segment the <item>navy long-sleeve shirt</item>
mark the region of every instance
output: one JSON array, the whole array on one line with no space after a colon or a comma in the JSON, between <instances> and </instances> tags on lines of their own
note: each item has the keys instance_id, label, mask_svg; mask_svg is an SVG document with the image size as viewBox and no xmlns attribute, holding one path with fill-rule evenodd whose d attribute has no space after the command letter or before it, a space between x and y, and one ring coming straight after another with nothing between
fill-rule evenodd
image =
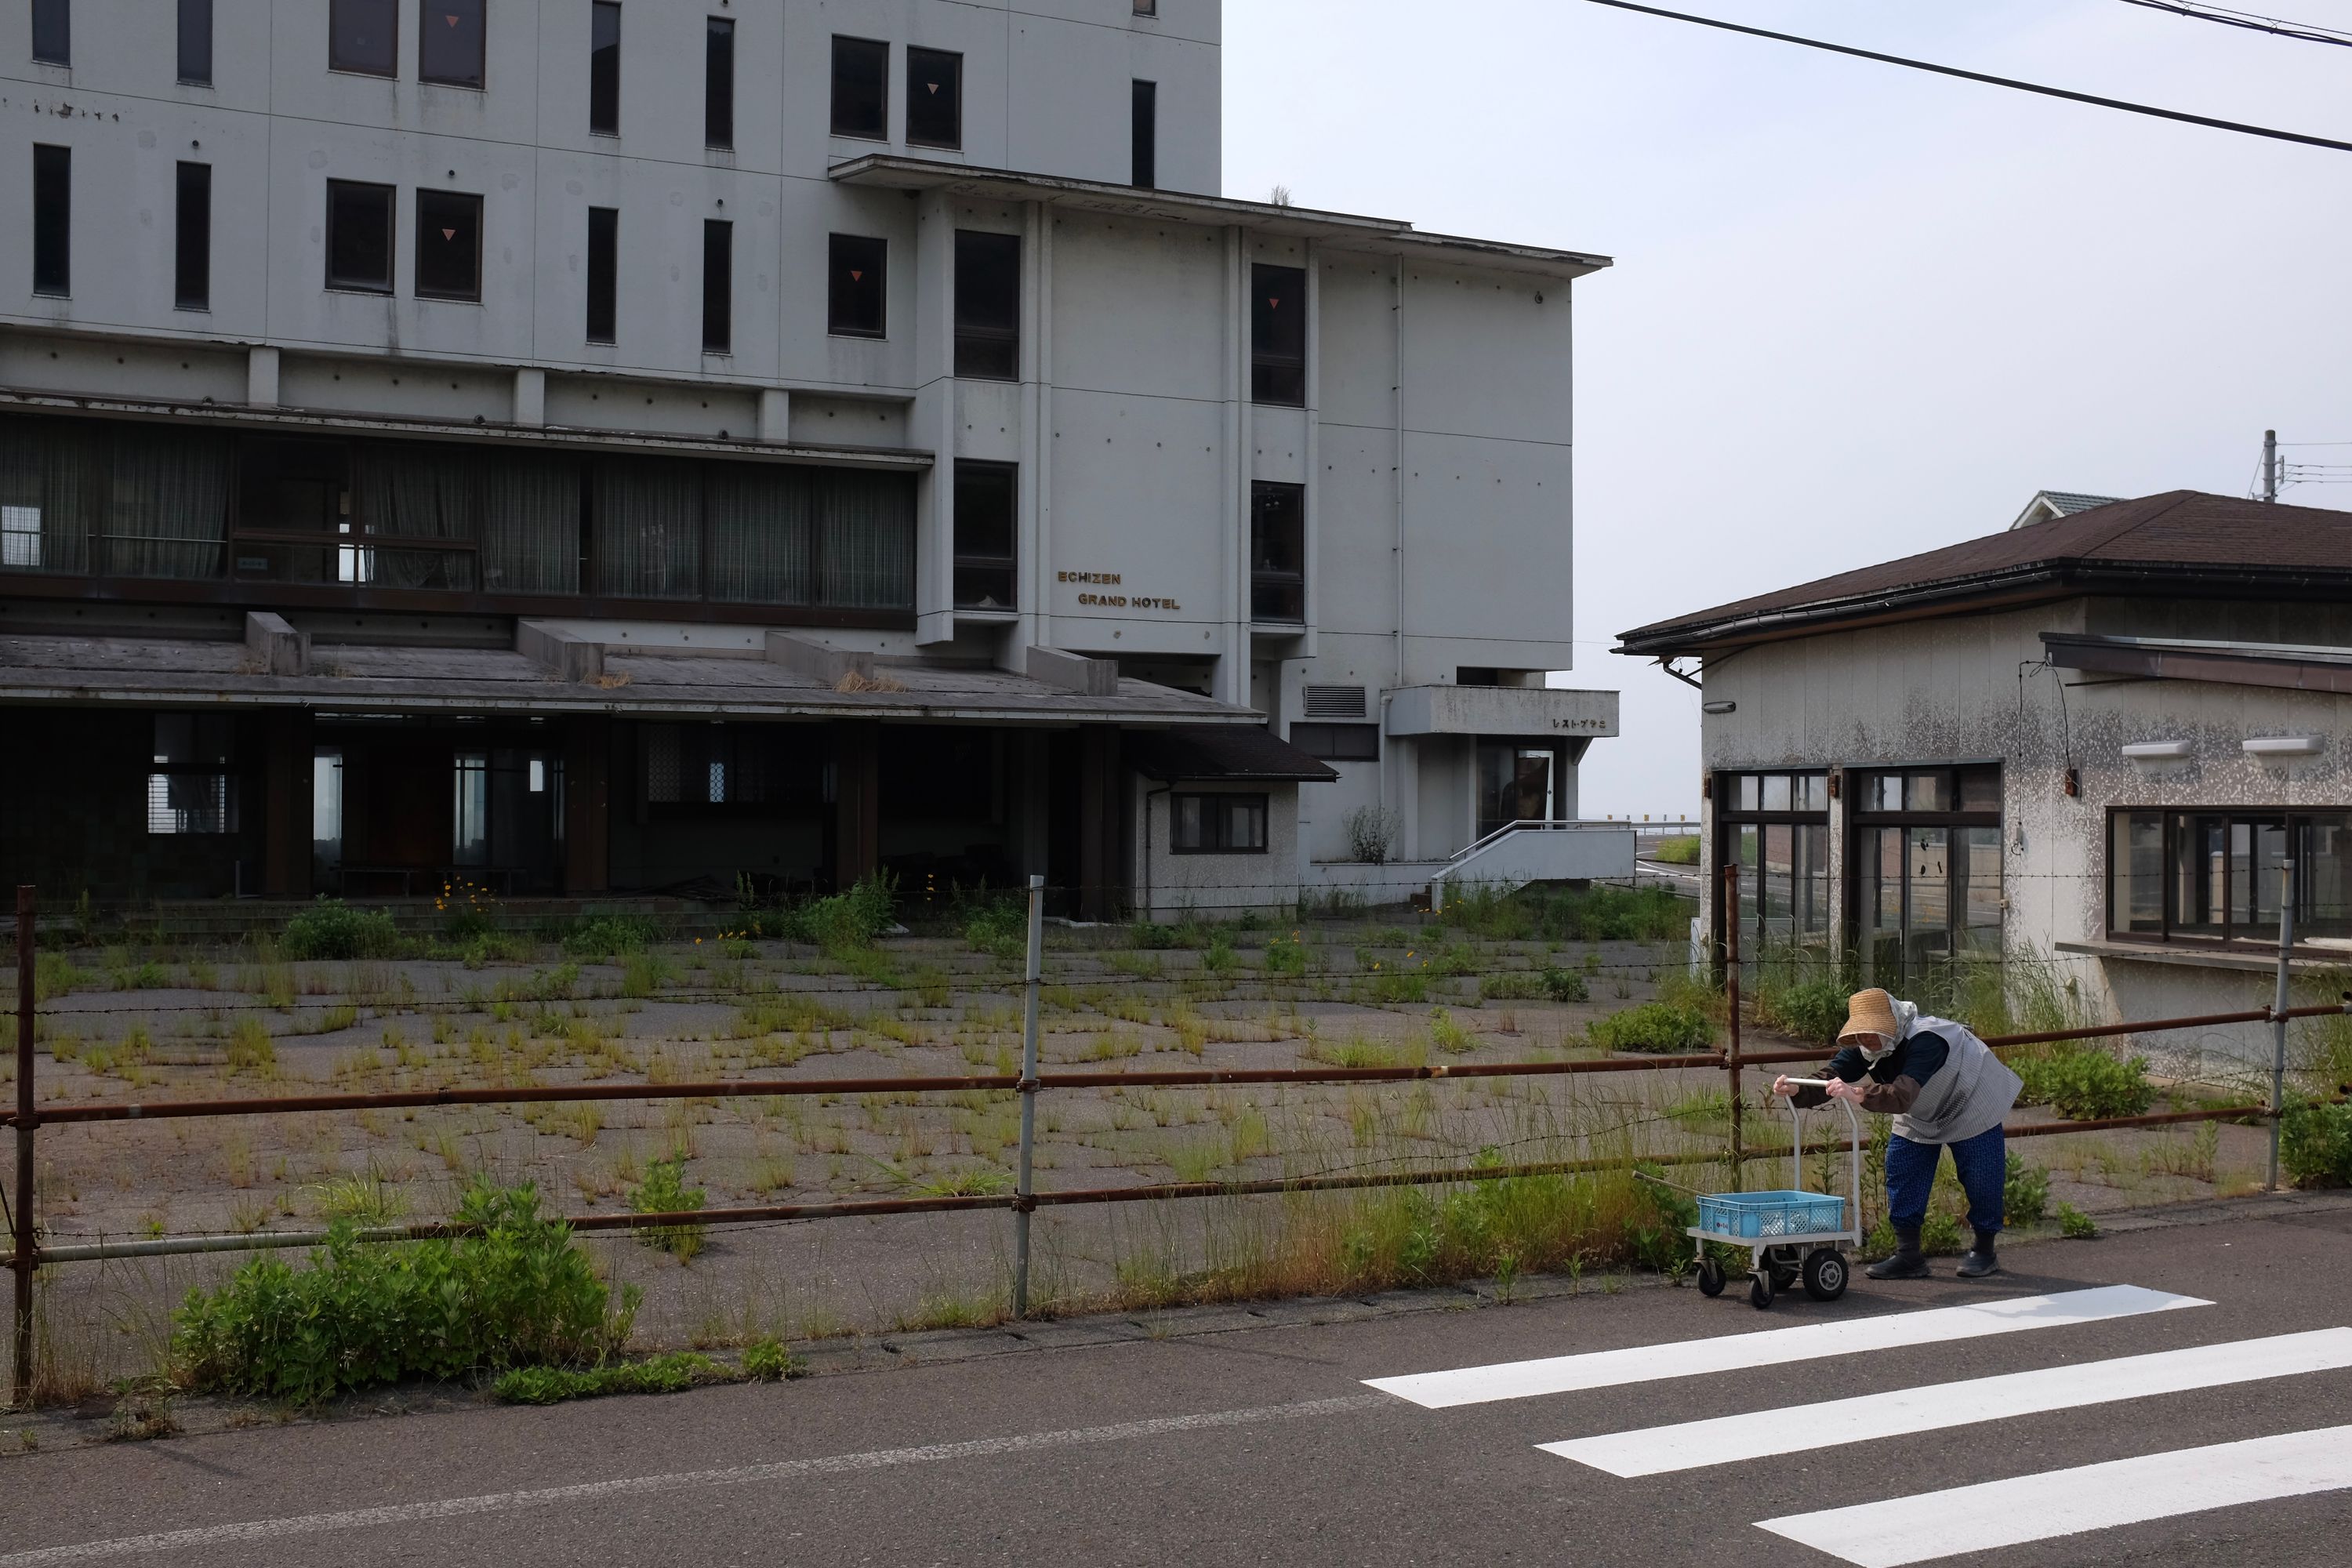
<instances>
[{"instance_id":1,"label":"navy long-sleeve shirt","mask_svg":"<svg viewBox=\"0 0 2352 1568\"><path fill-rule=\"evenodd\" d=\"M1915 1032L1873 1065L1857 1047L1844 1047L1831 1059L1824 1075L1849 1083L1870 1079L1860 1104L1864 1110L1891 1114L1906 1113L1916 1101L1925 1083L1945 1066L1949 1051L1948 1043L1934 1032ZM1792 1099L1798 1108L1809 1108L1825 1103L1829 1097L1825 1089L1802 1087Z\"/></svg>"}]
</instances>

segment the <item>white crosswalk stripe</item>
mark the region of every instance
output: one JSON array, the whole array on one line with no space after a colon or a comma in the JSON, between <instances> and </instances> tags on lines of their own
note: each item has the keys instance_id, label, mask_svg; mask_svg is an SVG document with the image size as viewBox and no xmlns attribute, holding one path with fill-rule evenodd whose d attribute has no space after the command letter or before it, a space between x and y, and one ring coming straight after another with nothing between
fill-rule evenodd
<instances>
[{"instance_id":1,"label":"white crosswalk stripe","mask_svg":"<svg viewBox=\"0 0 2352 1568\"><path fill-rule=\"evenodd\" d=\"M2155 1395L2352 1367L2352 1329L2331 1329L2035 1370L1538 1445L1545 1451L1627 1478L1684 1470Z\"/></svg>"},{"instance_id":2,"label":"white crosswalk stripe","mask_svg":"<svg viewBox=\"0 0 2352 1568\"><path fill-rule=\"evenodd\" d=\"M2352 1489L2352 1425L2168 1452L1761 1521L1759 1527L1864 1568L1887 1568L2231 1507Z\"/></svg>"},{"instance_id":3,"label":"white crosswalk stripe","mask_svg":"<svg viewBox=\"0 0 2352 1568\"><path fill-rule=\"evenodd\" d=\"M1863 1347L1877 1351L2091 1322L2213 1304L2200 1299L2121 1285L1779 1329L1366 1381L1370 1386L1433 1409L1759 1368L1851 1353Z\"/></svg>"}]
</instances>

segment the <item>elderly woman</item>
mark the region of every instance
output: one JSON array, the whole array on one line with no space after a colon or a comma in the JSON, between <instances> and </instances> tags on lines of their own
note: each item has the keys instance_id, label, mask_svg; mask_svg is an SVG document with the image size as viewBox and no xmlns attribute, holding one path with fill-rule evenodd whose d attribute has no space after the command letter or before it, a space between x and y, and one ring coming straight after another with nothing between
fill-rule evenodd
<instances>
[{"instance_id":1,"label":"elderly woman","mask_svg":"<svg viewBox=\"0 0 2352 1568\"><path fill-rule=\"evenodd\" d=\"M1996 1239L2003 1223L2006 1156L2002 1122L2022 1084L1967 1026L1921 1015L1913 1004L1895 1000L1882 988L1855 993L1826 1075L1834 1081L1826 1088L1799 1086L1781 1076L1773 1088L1802 1109L1834 1098L1847 1100L1861 1110L1892 1114L1895 1121L1885 1161L1889 1217L1899 1244L1896 1253L1864 1270L1874 1279L1919 1279L1931 1274L1919 1245L1940 1152L1948 1147L1969 1202L1975 1244L1956 1270L1963 1278L1979 1278L1997 1271Z\"/></svg>"}]
</instances>

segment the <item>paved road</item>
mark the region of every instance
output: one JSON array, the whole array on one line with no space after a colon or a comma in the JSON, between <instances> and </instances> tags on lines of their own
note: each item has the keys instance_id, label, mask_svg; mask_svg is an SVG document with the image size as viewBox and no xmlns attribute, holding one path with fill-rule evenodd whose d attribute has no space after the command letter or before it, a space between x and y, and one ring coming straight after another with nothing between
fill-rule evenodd
<instances>
[{"instance_id":1,"label":"paved road","mask_svg":"<svg viewBox=\"0 0 2352 1568\"><path fill-rule=\"evenodd\" d=\"M1786 1299L1768 1316L1736 1300L1648 1287L1486 1310L1392 1313L1351 1322L1168 1335L675 1396L272 1427L0 1459L0 1568L68 1563L286 1565L324 1563L1301 1564L1850 1563L2341 1564L2352 1556L2351 1433L2352 1351L2352 1208L2013 1248L2008 1276L1982 1286L1857 1287L1835 1307ZM2006 1533L2013 1543L1948 1555Z\"/></svg>"}]
</instances>

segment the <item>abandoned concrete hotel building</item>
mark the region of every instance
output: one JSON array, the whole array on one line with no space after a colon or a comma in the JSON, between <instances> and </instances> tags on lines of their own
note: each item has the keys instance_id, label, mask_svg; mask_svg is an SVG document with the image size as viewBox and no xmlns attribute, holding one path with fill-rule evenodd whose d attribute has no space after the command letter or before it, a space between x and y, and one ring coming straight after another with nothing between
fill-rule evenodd
<instances>
[{"instance_id":1,"label":"abandoned concrete hotel building","mask_svg":"<svg viewBox=\"0 0 2352 1568\"><path fill-rule=\"evenodd\" d=\"M1367 803L1395 814L1395 858L1439 863L1493 827L1574 817L1576 759L1617 723L1614 694L1544 690L1543 672L1570 666L1570 286L1606 258L1423 234L1406 224L1220 196L1220 9L1214 0L27 0L0 17L0 878L106 900L231 893L395 895L455 871L519 893L835 884L881 866L919 883L1045 875L1086 908L1274 903L1349 876L1342 818Z\"/></svg>"}]
</instances>

